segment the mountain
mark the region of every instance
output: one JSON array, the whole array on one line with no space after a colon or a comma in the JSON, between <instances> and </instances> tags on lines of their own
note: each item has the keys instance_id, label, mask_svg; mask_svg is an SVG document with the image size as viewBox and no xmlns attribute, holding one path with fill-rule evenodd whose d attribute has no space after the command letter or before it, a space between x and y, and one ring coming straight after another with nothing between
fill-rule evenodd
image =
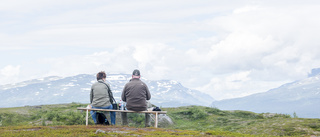
<instances>
[{"instance_id":1,"label":"mountain","mask_svg":"<svg viewBox=\"0 0 320 137\"><path fill-rule=\"evenodd\" d=\"M252 111L258 113L276 113L289 114L291 115L295 113L298 117L309 118L320 118L320 108L319 110L320 102L320 74L314 74L316 69L308 78L294 82L286 84L274 89L272 89L266 92L254 94L246 97L216 101L213 102L212 105L220 109L227 110L245 110Z\"/></svg>"},{"instance_id":2,"label":"mountain","mask_svg":"<svg viewBox=\"0 0 320 137\"><path fill-rule=\"evenodd\" d=\"M0 107L10 107L27 106L48 104L71 103L71 102L88 103L89 105L89 98L91 86L96 80L95 75L84 74L80 74L80 75L68 77L47 77L40 79L35 79L14 84L4 85L0 86ZM140 78L148 85L151 95L151 103L158 106L167 107L174 107L190 105L203 105L210 104L214 99L207 94L206 94L199 91L190 89L183 86L178 82L173 80L148 80L144 78ZM110 83L113 94L116 100L119 101L121 96L122 90L124 86L131 78L131 74L107 74L107 83Z\"/></svg>"}]
</instances>

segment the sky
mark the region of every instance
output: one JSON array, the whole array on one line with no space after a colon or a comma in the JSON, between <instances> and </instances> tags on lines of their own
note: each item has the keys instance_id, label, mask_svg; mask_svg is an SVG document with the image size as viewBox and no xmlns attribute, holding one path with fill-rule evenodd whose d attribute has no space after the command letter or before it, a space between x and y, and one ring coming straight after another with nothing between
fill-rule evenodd
<instances>
[{"instance_id":1,"label":"sky","mask_svg":"<svg viewBox=\"0 0 320 137\"><path fill-rule=\"evenodd\" d=\"M104 0L27 0L0 0L0 59L0 85L10 84L48 76L60 76L65 77L80 74L95 74L100 71L104 71L108 73L131 73L135 69L139 69L142 76L150 80L178 80L183 86L209 94L216 100L240 97L267 91L286 83L306 78L313 68L320 68L320 1L316 0L211 0L163 0L159 1L141 0L124 0L120 1Z\"/></svg>"}]
</instances>

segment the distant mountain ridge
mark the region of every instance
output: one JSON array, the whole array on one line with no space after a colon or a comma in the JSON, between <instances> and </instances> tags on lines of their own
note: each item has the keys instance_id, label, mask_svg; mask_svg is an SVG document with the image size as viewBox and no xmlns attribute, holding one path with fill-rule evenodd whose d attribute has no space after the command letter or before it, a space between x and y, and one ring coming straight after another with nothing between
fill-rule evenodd
<instances>
[{"instance_id":1,"label":"distant mountain ridge","mask_svg":"<svg viewBox=\"0 0 320 137\"><path fill-rule=\"evenodd\" d=\"M218 101L213 101L212 105L220 109L227 110L245 110L252 111L258 113L268 113L266 112L275 113L280 113L293 115L293 113L296 113L298 117L309 118L320 118L320 108L319 110L320 102L320 75L318 69L314 70L312 74L310 74L308 78L283 85L277 88L268 91L263 93L259 93L244 97L240 98L230 99Z\"/></svg>"},{"instance_id":2,"label":"distant mountain ridge","mask_svg":"<svg viewBox=\"0 0 320 137\"><path fill-rule=\"evenodd\" d=\"M22 82L16 84L0 85L0 92L1 96L0 99L0 107L15 107L31 105L55 104L76 102L83 103L89 103L89 97L91 86L96 80L95 75L83 74L69 77L54 77L56 76L41 78L43 79L35 79ZM153 104L164 107L172 107L192 105L200 105L204 106L211 103L214 99L210 95L203 93L199 91L190 89L183 86L178 82L173 80L148 80L144 78L141 78L148 86L152 96L150 101ZM116 100L119 101L124 86L131 78L131 74L108 74L106 79L108 83L110 83L112 91Z\"/></svg>"}]
</instances>

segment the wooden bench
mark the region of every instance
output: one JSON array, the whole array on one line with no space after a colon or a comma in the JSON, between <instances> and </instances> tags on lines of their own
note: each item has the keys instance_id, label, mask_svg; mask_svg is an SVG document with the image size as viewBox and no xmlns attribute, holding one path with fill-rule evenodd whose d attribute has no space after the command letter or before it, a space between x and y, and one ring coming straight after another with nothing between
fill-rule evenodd
<instances>
[{"instance_id":1,"label":"wooden bench","mask_svg":"<svg viewBox=\"0 0 320 137\"><path fill-rule=\"evenodd\" d=\"M158 114L165 114L168 112L166 111L137 111L125 110L121 110L105 109L101 109L87 108L83 108L79 107L76 109L81 110L86 110L86 127L88 124L88 115L89 111L94 110L94 111L98 111L115 112L120 112L125 115L121 115L122 123L122 125L127 125L127 120L126 122L127 117L126 117L126 113L143 113L154 114L155 116L155 126L153 127L157 128L158 122Z\"/></svg>"}]
</instances>

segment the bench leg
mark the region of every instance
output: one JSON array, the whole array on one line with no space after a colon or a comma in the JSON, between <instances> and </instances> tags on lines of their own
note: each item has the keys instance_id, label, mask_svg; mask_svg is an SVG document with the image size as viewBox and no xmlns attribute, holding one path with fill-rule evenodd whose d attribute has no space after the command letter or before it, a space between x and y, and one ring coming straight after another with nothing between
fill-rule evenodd
<instances>
[{"instance_id":1,"label":"bench leg","mask_svg":"<svg viewBox=\"0 0 320 137\"><path fill-rule=\"evenodd\" d=\"M122 125L128 125L127 118L127 113L123 112L121 112Z\"/></svg>"},{"instance_id":2,"label":"bench leg","mask_svg":"<svg viewBox=\"0 0 320 137\"><path fill-rule=\"evenodd\" d=\"M155 113L155 128L157 128L158 122L158 113Z\"/></svg>"},{"instance_id":3,"label":"bench leg","mask_svg":"<svg viewBox=\"0 0 320 137\"><path fill-rule=\"evenodd\" d=\"M145 127L150 127L150 114L146 113L145 114Z\"/></svg>"},{"instance_id":4,"label":"bench leg","mask_svg":"<svg viewBox=\"0 0 320 137\"><path fill-rule=\"evenodd\" d=\"M88 114L89 110L87 110L86 113L86 126L88 126Z\"/></svg>"}]
</instances>

